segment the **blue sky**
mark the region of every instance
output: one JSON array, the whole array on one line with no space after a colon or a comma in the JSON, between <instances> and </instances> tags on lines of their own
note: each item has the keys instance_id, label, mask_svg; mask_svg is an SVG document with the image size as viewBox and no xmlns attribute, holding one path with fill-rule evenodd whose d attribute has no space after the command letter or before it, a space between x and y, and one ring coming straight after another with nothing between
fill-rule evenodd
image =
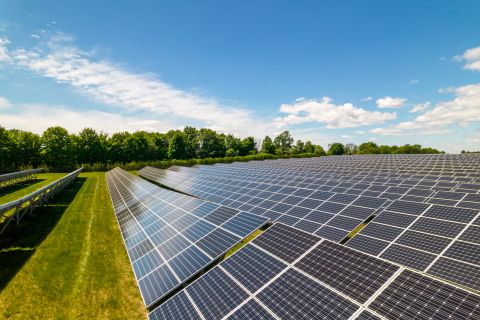
<instances>
[{"instance_id":1,"label":"blue sky","mask_svg":"<svg viewBox=\"0 0 480 320\"><path fill-rule=\"evenodd\" d=\"M385 144L421 143L451 152L480 150L480 1L165 1L0 1L0 126L40 132L53 125L62 125L74 133L87 126L108 132L143 130L165 131L189 125L209 127L241 136L252 135L260 139L267 134L272 136L286 129L296 138L326 145L334 141L359 143L369 141Z\"/></svg>"}]
</instances>

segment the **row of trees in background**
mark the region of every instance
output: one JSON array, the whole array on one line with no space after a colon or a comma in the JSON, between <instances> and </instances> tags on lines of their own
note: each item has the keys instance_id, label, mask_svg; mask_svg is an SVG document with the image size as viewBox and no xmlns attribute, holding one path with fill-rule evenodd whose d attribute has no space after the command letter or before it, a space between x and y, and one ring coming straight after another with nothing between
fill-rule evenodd
<instances>
[{"instance_id":1,"label":"row of trees in background","mask_svg":"<svg viewBox=\"0 0 480 320\"><path fill-rule=\"evenodd\" d=\"M430 148L422 148L418 145L407 145L399 147L379 146L371 142L365 143L357 147L351 144L345 145L338 143L331 144L327 153L321 146L299 140L295 141L288 131L284 131L273 139L265 137L259 146L252 136L241 139L229 134L218 133L213 130L205 128L199 129L191 127L186 127L182 130L172 130L166 133L138 131L133 133L125 132L119 132L110 136L87 127L78 134L71 134L65 129L61 127L50 127L40 135L16 129L8 130L0 126L0 169L14 169L22 167L46 165L55 169L72 168L80 165L107 164L172 160L180 160L251 156L260 153L267 158L297 156L314 156L348 154L387 153L436 153L440 151Z\"/></svg>"}]
</instances>

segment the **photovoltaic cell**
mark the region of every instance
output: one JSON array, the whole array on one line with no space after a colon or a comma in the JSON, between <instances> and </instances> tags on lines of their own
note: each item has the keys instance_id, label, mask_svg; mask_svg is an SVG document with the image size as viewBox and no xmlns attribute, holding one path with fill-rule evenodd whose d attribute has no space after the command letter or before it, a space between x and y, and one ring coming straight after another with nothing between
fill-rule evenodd
<instances>
[{"instance_id":1,"label":"photovoltaic cell","mask_svg":"<svg viewBox=\"0 0 480 320\"><path fill-rule=\"evenodd\" d=\"M315 232L315 234L326 239L331 240L329 241L339 242L344 239L345 239L349 232L344 230L333 227L328 226L324 226L319 229L319 230Z\"/></svg>"},{"instance_id":2,"label":"photovoltaic cell","mask_svg":"<svg viewBox=\"0 0 480 320\"><path fill-rule=\"evenodd\" d=\"M396 243L425 251L438 254L442 252L447 246L451 241L450 239L413 231L406 231L395 242Z\"/></svg>"},{"instance_id":3,"label":"photovoltaic cell","mask_svg":"<svg viewBox=\"0 0 480 320\"><path fill-rule=\"evenodd\" d=\"M210 258L201 252L198 248L194 246L190 246L172 259L169 264L179 278L183 281L190 277L203 268L210 262Z\"/></svg>"},{"instance_id":4,"label":"photovoltaic cell","mask_svg":"<svg viewBox=\"0 0 480 320\"><path fill-rule=\"evenodd\" d=\"M462 285L466 287L471 288L476 290L480 290L480 277L477 275L480 274L480 267L464 263L463 262L441 257L428 269L428 273L441 278L449 280Z\"/></svg>"},{"instance_id":5,"label":"photovoltaic cell","mask_svg":"<svg viewBox=\"0 0 480 320\"><path fill-rule=\"evenodd\" d=\"M198 247L205 251L210 257L215 258L221 254L241 240L241 238L236 236L221 229L216 229L200 240L196 243Z\"/></svg>"},{"instance_id":6,"label":"photovoltaic cell","mask_svg":"<svg viewBox=\"0 0 480 320\"><path fill-rule=\"evenodd\" d=\"M275 318L257 302L253 298L247 302L230 316L227 318L230 320L252 320L257 319L270 320L274 320Z\"/></svg>"},{"instance_id":7,"label":"photovoltaic cell","mask_svg":"<svg viewBox=\"0 0 480 320\"><path fill-rule=\"evenodd\" d=\"M295 266L326 284L336 289L361 303L365 302L397 271L399 267L392 264L355 251L334 243L324 241L294 265Z\"/></svg>"},{"instance_id":8,"label":"photovoltaic cell","mask_svg":"<svg viewBox=\"0 0 480 320\"><path fill-rule=\"evenodd\" d=\"M480 245L465 242L461 241L455 241L447 250L444 255L444 256L456 259L476 265L480 265Z\"/></svg>"},{"instance_id":9,"label":"photovoltaic cell","mask_svg":"<svg viewBox=\"0 0 480 320\"><path fill-rule=\"evenodd\" d=\"M160 297L170 291L178 285L178 281L173 274L166 264L164 264L153 271L138 281L141 293L145 303L147 307L153 304Z\"/></svg>"},{"instance_id":10,"label":"photovoltaic cell","mask_svg":"<svg viewBox=\"0 0 480 320\"><path fill-rule=\"evenodd\" d=\"M281 319L347 319L354 314L358 307L357 305L333 292L307 277L296 271L289 269L278 278L270 285L257 294L257 298L271 310Z\"/></svg>"},{"instance_id":11,"label":"photovoltaic cell","mask_svg":"<svg viewBox=\"0 0 480 320\"><path fill-rule=\"evenodd\" d=\"M167 301L151 312L149 314L149 320L177 319L184 320L198 320L202 319L184 292L180 292L172 298Z\"/></svg>"},{"instance_id":12,"label":"photovoltaic cell","mask_svg":"<svg viewBox=\"0 0 480 320\"><path fill-rule=\"evenodd\" d=\"M252 241L253 243L287 262L291 263L299 257L312 246L319 241L319 238L299 230L297 231L281 224L275 224L268 229L268 233L264 233Z\"/></svg>"},{"instance_id":13,"label":"photovoltaic cell","mask_svg":"<svg viewBox=\"0 0 480 320\"><path fill-rule=\"evenodd\" d=\"M248 294L239 287L231 278L218 268L214 268L195 282L190 285L186 290L203 315L207 319L220 319L227 314L243 301L248 298Z\"/></svg>"},{"instance_id":14,"label":"photovoltaic cell","mask_svg":"<svg viewBox=\"0 0 480 320\"><path fill-rule=\"evenodd\" d=\"M359 320L381 320L381 318L366 310L364 310L354 319Z\"/></svg>"},{"instance_id":15,"label":"photovoltaic cell","mask_svg":"<svg viewBox=\"0 0 480 320\"><path fill-rule=\"evenodd\" d=\"M475 217L477 213L473 210L460 208L440 206L438 205L434 205L427 210L424 216L429 217L463 223L467 223L471 221Z\"/></svg>"},{"instance_id":16,"label":"photovoltaic cell","mask_svg":"<svg viewBox=\"0 0 480 320\"><path fill-rule=\"evenodd\" d=\"M400 264L418 270L423 270L429 266L431 262L433 262L436 256L434 254L428 253L410 248L398 245L393 244L380 255L380 257Z\"/></svg>"},{"instance_id":17,"label":"photovoltaic cell","mask_svg":"<svg viewBox=\"0 0 480 320\"><path fill-rule=\"evenodd\" d=\"M408 270L404 270L368 307L388 319L475 319L480 318L480 297L430 278L424 277L418 274Z\"/></svg>"},{"instance_id":18,"label":"photovoltaic cell","mask_svg":"<svg viewBox=\"0 0 480 320\"><path fill-rule=\"evenodd\" d=\"M259 249L251 245L248 245L221 264L231 275L252 293L254 293L276 275L282 271L287 265Z\"/></svg>"},{"instance_id":19,"label":"photovoltaic cell","mask_svg":"<svg viewBox=\"0 0 480 320\"><path fill-rule=\"evenodd\" d=\"M376 256L380 254L389 244L389 242L384 241L369 237L360 235L356 235L356 236L349 240L346 244L347 247L350 247L363 252Z\"/></svg>"}]
</instances>

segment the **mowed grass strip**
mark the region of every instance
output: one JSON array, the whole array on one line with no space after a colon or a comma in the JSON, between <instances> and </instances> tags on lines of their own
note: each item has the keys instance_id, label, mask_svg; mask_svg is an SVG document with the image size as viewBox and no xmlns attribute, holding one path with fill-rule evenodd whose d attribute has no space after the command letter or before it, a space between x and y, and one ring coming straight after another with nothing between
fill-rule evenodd
<instances>
[{"instance_id":1,"label":"mowed grass strip","mask_svg":"<svg viewBox=\"0 0 480 320\"><path fill-rule=\"evenodd\" d=\"M22 182L2 189L0 189L0 205L16 200L33 192L57 180L66 175L65 173L39 173L36 179L31 180Z\"/></svg>"},{"instance_id":2,"label":"mowed grass strip","mask_svg":"<svg viewBox=\"0 0 480 320\"><path fill-rule=\"evenodd\" d=\"M0 318L16 319L141 319L147 316L123 243L110 200L104 173L84 173L45 206L36 210L34 216L24 219L20 227L13 226L5 236L0 239L0 299L1 303Z\"/></svg>"}]
</instances>

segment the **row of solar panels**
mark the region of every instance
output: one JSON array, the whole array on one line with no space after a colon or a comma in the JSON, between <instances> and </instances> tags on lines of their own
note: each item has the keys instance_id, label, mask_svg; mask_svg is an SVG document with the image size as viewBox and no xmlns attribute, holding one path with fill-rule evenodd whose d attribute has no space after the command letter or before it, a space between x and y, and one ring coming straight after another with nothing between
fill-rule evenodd
<instances>
[{"instance_id":1,"label":"row of solar panels","mask_svg":"<svg viewBox=\"0 0 480 320\"><path fill-rule=\"evenodd\" d=\"M20 171L4 174L0 175L0 183L5 183L11 180L19 179L23 178L43 172L44 170L43 168L39 168L37 169L31 169Z\"/></svg>"},{"instance_id":2,"label":"row of solar panels","mask_svg":"<svg viewBox=\"0 0 480 320\"><path fill-rule=\"evenodd\" d=\"M163 319L333 319L475 319L480 318L480 296L388 262L378 259L287 226L277 223L243 248L150 313L150 320Z\"/></svg>"},{"instance_id":3,"label":"row of solar panels","mask_svg":"<svg viewBox=\"0 0 480 320\"><path fill-rule=\"evenodd\" d=\"M472 193L460 194L462 201L452 200L454 192L443 191L434 193L452 199L428 198L422 196L433 191L418 189L405 189L394 187L398 193L398 198L407 200L395 200L382 197L385 193L373 197L372 190L381 190L378 185L363 183L364 191L361 195L349 193L332 186L328 181L316 189L300 188L287 184L299 178L285 174L281 180L265 183L251 182L250 177L256 175L256 163L251 168L246 164L241 164L241 170L233 171L223 170L226 166L206 166L190 169L161 170L150 168L143 169L140 174L147 178L176 189L223 205L267 217L328 239L339 242L366 220L375 217L360 233L347 242L347 246L405 265L420 271L424 271L475 290L480 290L480 219L479 215L480 195ZM219 171L226 175L221 184L216 175ZM363 196L367 191L370 196Z\"/></svg>"},{"instance_id":4,"label":"row of solar panels","mask_svg":"<svg viewBox=\"0 0 480 320\"><path fill-rule=\"evenodd\" d=\"M202 270L251 233L267 223L267 218L224 207L160 188L120 169L115 169L107 173L107 180L116 215L145 305L150 307Z\"/></svg>"},{"instance_id":5,"label":"row of solar panels","mask_svg":"<svg viewBox=\"0 0 480 320\"><path fill-rule=\"evenodd\" d=\"M276 224L246 247L161 305L150 314L150 318L215 319L225 317L236 319L255 318L287 318L294 319L339 318L378 319L380 315L389 319L408 318L409 312L431 315L434 309L436 315L461 319L477 317L478 311L478 296L446 284L401 268L395 265L319 238L281 224ZM135 253L144 236L136 228L151 229L163 224L153 217L163 217L171 222L150 236L152 239L163 234L173 224L187 214L205 211L196 209L210 204L197 199L159 188L143 180L117 169L107 174L108 181L120 226L137 276L138 268L135 258ZM159 293L158 300L164 291L150 291L161 288L173 282L177 288L186 278L177 285L169 273L158 273L147 284L140 279L139 286L144 298ZM441 304L430 310L417 300L419 289L426 297L435 293L435 301L442 297ZM188 255L183 260L183 265L195 264L198 260L197 256ZM171 271L176 266L171 259L164 263L157 261L157 268L166 264ZM400 293L403 300L402 305L394 309L384 303L397 303ZM188 238L188 227L178 231L177 236ZM158 248L154 252L159 252L161 257L172 249ZM149 209L150 214L138 209L139 205ZM151 197L161 200L164 204L158 205ZM185 211L183 215L175 213L176 208ZM458 303L460 299L467 299L467 303ZM407 313L404 306L407 302L409 307ZM122 201L113 199L120 196Z\"/></svg>"}]
</instances>

